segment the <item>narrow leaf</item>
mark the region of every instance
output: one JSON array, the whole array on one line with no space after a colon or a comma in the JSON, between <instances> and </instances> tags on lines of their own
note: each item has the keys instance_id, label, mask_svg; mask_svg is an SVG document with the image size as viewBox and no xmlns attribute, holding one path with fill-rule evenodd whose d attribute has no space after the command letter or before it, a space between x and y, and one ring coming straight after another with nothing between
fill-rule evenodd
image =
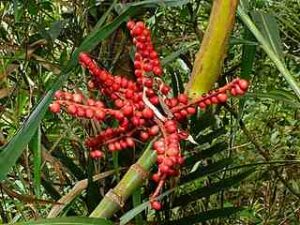
<instances>
[{"instance_id":1,"label":"narrow leaf","mask_svg":"<svg viewBox=\"0 0 300 225\"><path fill-rule=\"evenodd\" d=\"M192 225L210 220L218 218L222 218L232 216L232 215L237 213L243 209L244 208L230 207L225 207L227 208L215 209L211 210L190 216L185 217L177 220L170 221L166 223L162 224L165 225Z\"/></svg>"},{"instance_id":2,"label":"narrow leaf","mask_svg":"<svg viewBox=\"0 0 300 225\"><path fill-rule=\"evenodd\" d=\"M43 225L47 224L56 225L113 225L113 223L107 220L100 218L93 218L75 217L68 217L64 218L58 218L41 220L37 221L33 221L17 223L16 225Z\"/></svg>"},{"instance_id":3,"label":"narrow leaf","mask_svg":"<svg viewBox=\"0 0 300 225\"><path fill-rule=\"evenodd\" d=\"M282 90L272 90L265 93L261 92L249 93L246 94L245 98L261 98L272 99L276 101L280 101L287 104L291 107L300 108L300 104L296 96L292 95L291 92L286 91Z\"/></svg>"},{"instance_id":4,"label":"narrow leaf","mask_svg":"<svg viewBox=\"0 0 300 225\"><path fill-rule=\"evenodd\" d=\"M223 150L227 149L227 144L223 142L219 142L208 148L197 153L192 155L186 159L185 166L188 167L192 165L198 161L201 160L205 159L209 157L211 157L216 154L223 151Z\"/></svg>"},{"instance_id":5,"label":"narrow leaf","mask_svg":"<svg viewBox=\"0 0 300 225\"><path fill-rule=\"evenodd\" d=\"M190 2L189 1L189 0L155 0L144 0L144 1L133 3L128 3L127 6L142 6L151 8L156 7L173 7L182 6Z\"/></svg>"},{"instance_id":6,"label":"narrow leaf","mask_svg":"<svg viewBox=\"0 0 300 225\"><path fill-rule=\"evenodd\" d=\"M141 188L139 188L133 193L132 197L133 205L134 208L140 205L142 202ZM136 224L138 225L142 225L143 223L143 219L141 214L137 214L135 218Z\"/></svg>"},{"instance_id":7,"label":"narrow leaf","mask_svg":"<svg viewBox=\"0 0 300 225\"><path fill-rule=\"evenodd\" d=\"M41 144L41 132L40 128L38 128L31 141L30 144L31 149L33 152L34 178L34 182L33 184L34 188L34 192L37 198L40 198L41 196L40 188L41 186Z\"/></svg>"},{"instance_id":8,"label":"narrow leaf","mask_svg":"<svg viewBox=\"0 0 300 225\"><path fill-rule=\"evenodd\" d=\"M254 62L256 51L256 45L250 45L244 44L243 46L242 53L241 72L241 77L245 79L250 80L250 76L252 72ZM255 39L251 32L250 31L247 27L245 27L244 34L244 39L246 39L248 41L254 41Z\"/></svg>"},{"instance_id":9,"label":"narrow leaf","mask_svg":"<svg viewBox=\"0 0 300 225\"><path fill-rule=\"evenodd\" d=\"M229 158L230 159L224 159L211 164L207 166L201 166L196 169L197 170L193 172L188 174L188 175L181 177L180 182L181 184L189 182L199 178L205 176L218 172L224 169L225 167L230 165L233 161L233 160Z\"/></svg>"},{"instance_id":10,"label":"narrow leaf","mask_svg":"<svg viewBox=\"0 0 300 225\"><path fill-rule=\"evenodd\" d=\"M243 22L249 29L261 45L263 49L274 63L278 69L284 77L288 83L290 87L295 93L299 99L300 101L300 88L297 83L295 79L287 68L286 66L281 59L279 55L277 55L274 51L272 47L266 38L260 31L254 23L249 16L241 6L238 7L238 12L239 16Z\"/></svg>"},{"instance_id":11,"label":"narrow leaf","mask_svg":"<svg viewBox=\"0 0 300 225\"><path fill-rule=\"evenodd\" d=\"M280 57L281 60L283 60L282 42L281 43L279 28L275 18L272 14L259 11L252 11L251 14L252 18L259 30L265 38L266 40L269 44L276 55Z\"/></svg>"},{"instance_id":12,"label":"narrow leaf","mask_svg":"<svg viewBox=\"0 0 300 225\"><path fill-rule=\"evenodd\" d=\"M169 63L173 61L179 57L180 55L185 53L191 48L197 45L198 43L196 42L194 43L192 43L177 50L178 51L173 52L169 55L161 60L162 65L168 64Z\"/></svg>"},{"instance_id":13,"label":"narrow leaf","mask_svg":"<svg viewBox=\"0 0 300 225\"><path fill-rule=\"evenodd\" d=\"M235 185L245 179L255 171L251 169L244 172L242 172L234 176L227 178L216 183L214 183L209 186L204 187L180 196L175 199L173 205L174 207L179 206L184 206L190 202L195 201L203 197L207 197L222 190L226 189Z\"/></svg>"}]
</instances>

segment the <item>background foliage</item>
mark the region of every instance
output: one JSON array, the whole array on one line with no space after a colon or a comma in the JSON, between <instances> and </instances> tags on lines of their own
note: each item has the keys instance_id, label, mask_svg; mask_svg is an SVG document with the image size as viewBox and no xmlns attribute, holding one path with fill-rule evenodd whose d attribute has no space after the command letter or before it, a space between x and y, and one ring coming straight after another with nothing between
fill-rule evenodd
<instances>
[{"instance_id":1,"label":"background foliage","mask_svg":"<svg viewBox=\"0 0 300 225\"><path fill-rule=\"evenodd\" d=\"M126 151L112 157L107 155L105 160L93 162L89 159L83 143L84 137L95 132L95 124L80 120L75 120L65 115L54 116L46 110L53 91L61 86L66 90L79 90L89 96L96 96L86 89L87 74L77 65L76 58L79 50L89 50L101 66L114 73L132 77L132 69L130 39L124 23L129 16L143 20L151 27L154 43L164 62L164 80L173 86L176 94L182 92L191 72L195 56L207 25L212 1L128 1L77 1L16 0L0 2L0 115L0 175L0 214L2 223L26 221L39 218L69 216L88 216L108 190L118 182L122 174L138 157L145 146L140 145L132 151ZM162 197L166 209L156 214L148 208L147 199L153 188L151 182L147 182L112 220L124 224L135 217L134 224L141 224L145 221L156 221L160 224L191 224L195 223L214 224L299 224L299 145L299 100L290 85L280 73L244 21L240 14L231 38L225 65L218 83L222 84L238 75L251 80L251 90L244 98L231 100L225 107L214 107L191 119L191 133L199 145L186 144L185 149L186 162L180 180L174 180ZM300 40L299 1L295 0L274 1L270 0L242 1L241 7L252 20L279 58L299 87ZM57 204L58 199L66 205ZM16 134L21 127L23 132Z\"/></svg>"}]
</instances>

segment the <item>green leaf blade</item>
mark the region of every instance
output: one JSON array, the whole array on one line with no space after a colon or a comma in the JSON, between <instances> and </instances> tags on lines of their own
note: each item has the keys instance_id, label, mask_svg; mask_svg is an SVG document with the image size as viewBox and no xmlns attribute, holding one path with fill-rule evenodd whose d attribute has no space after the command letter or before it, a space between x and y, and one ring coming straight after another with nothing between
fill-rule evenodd
<instances>
[{"instance_id":1,"label":"green leaf blade","mask_svg":"<svg viewBox=\"0 0 300 225\"><path fill-rule=\"evenodd\" d=\"M33 221L17 223L16 225L44 225L48 224L55 225L113 225L113 223L105 219L99 218L93 218L75 217L65 217L67 218L62 218L46 219L37 221Z\"/></svg>"}]
</instances>

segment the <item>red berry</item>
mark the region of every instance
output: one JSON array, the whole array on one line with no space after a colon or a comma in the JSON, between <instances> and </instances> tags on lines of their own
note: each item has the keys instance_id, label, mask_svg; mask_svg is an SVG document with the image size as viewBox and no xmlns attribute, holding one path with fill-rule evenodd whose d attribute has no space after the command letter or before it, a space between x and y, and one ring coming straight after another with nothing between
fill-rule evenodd
<instances>
[{"instance_id":1,"label":"red berry","mask_svg":"<svg viewBox=\"0 0 300 225\"><path fill-rule=\"evenodd\" d=\"M72 94L65 92L63 96L64 99L67 100L72 100L73 96Z\"/></svg>"},{"instance_id":2,"label":"red berry","mask_svg":"<svg viewBox=\"0 0 300 225\"><path fill-rule=\"evenodd\" d=\"M160 63L159 59L153 59L152 61L152 65L157 67L161 69L160 64Z\"/></svg>"},{"instance_id":3,"label":"red berry","mask_svg":"<svg viewBox=\"0 0 300 225\"><path fill-rule=\"evenodd\" d=\"M161 210L161 206L162 207L160 202L156 201L152 201L154 202L151 202L151 208L158 211L159 210Z\"/></svg>"},{"instance_id":4,"label":"red berry","mask_svg":"<svg viewBox=\"0 0 300 225\"><path fill-rule=\"evenodd\" d=\"M137 61L135 60L140 61L142 60L142 55L141 57L140 53L136 52L138 53L135 53L135 57L134 60Z\"/></svg>"},{"instance_id":5,"label":"red berry","mask_svg":"<svg viewBox=\"0 0 300 225\"><path fill-rule=\"evenodd\" d=\"M181 121L183 117L182 116L180 113L176 112L177 113L174 113L175 118L179 121L180 119Z\"/></svg>"},{"instance_id":6,"label":"red berry","mask_svg":"<svg viewBox=\"0 0 300 225\"><path fill-rule=\"evenodd\" d=\"M59 91L56 91L54 95L56 99L61 99L63 97L64 93L62 91L58 90Z\"/></svg>"},{"instance_id":7,"label":"red berry","mask_svg":"<svg viewBox=\"0 0 300 225\"><path fill-rule=\"evenodd\" d=\"M119 151L120 150L122 149L121 146L120 142L116 141L114 144L115 146L115 150Z\"/></svg>"},{"instance_id":8,"label":"red berry","mask_svg":"<svg viewBox=\"0 0 300 225\"><path fill-rule=\"evenodd\" d=\"M154 66L153 69L153 73L156 75L160 76L162 74L162 70L161 67L157 66Z\"/></svg>"},{"instance_id":9,"label":"red berry","mask_svg":"<svg viewBox=\"0 0 300 225\"><path fill-rule=\"evenodd\" d=\"M132 28L132 35L137 36L141 35L143 31L143 27L139 26L135 25L137 26L134 26L133 30Z\"/></svg>"},{"instance_id":10,"label":"red berry","mask_svg":"<svg viewBox=\"0 0 300 225\"><path fill-rule=\"evenodd\" d=\"M159 100L158 96L151 96L153 97L149 97L151 98L149 99L152 104L154 105L158 105L160 103Z\"/></svg>"},{"instance_id":11,"label":"red berry","mask_svg":"<svg viewBox=\"0 0 300 225\"><path fill-rule=\"evenodd\" d=\"M124 88L126 88L128 85L128 80L124 77L122 77L121 83L121 87Z\"/></svg>"},{"instance_id":12,"label":"red berry","mask_svg":"<svg viewBox=\"0 0 300 225\"><path fill-rule=\"evenodd\" d=\"M217 99L222 103L226 102L228 97L227 98L227 94L225 93L221 93L217 95Z\"/></svg>"},{"instance_id":13,"label":"red berry","mask_svg":"<svg viewBox=\"0 0 300 225\"><path fill-rule=\"evenodd\" d=\"M128 106L124 106L122 109L123 114L126 116L131 116L133 113L133 107L130 105L126 105Z\"/></svg>"},{"instance_id":14,"label":"red berry","mask_svg":"<svg viewBox=\"0 0 300 225\"><path fill-rule=\"evenodd\" d=\"M187 110L187 112L191 115L195 114L196 113L196 109L193 107L188 107Z\"/></svg>"},{"instance_id":15,"label":"red berry","mask_svg":"<svg viewBox=\"0 0 300 225\"><path fill-rule=\"evenodd\" d=\"M163 163L168 166L171 167L174 165L173 161L171 159L167 158L165 158Z\"/></svg>"},{"instance_id":16,"label":"red berry","mask_svg":"<svg viewBox=\"0 0 300 225\"><path fill-rule=\"evenodd\" d=\"M237 94L237 92L235 88L233 87L230 91L233 96L236 96Z\"/></svg>"},{"instance_id":17,"label":"red berry","mask_svg":"<svg viewBox=\"0 0 300 225\"><path fill-rule=\"evenodd\" d=\"M85 64L87 64L88 61L91 60L89 55L87 53L81 52L79 55L79 61Z\"/></svg>"},{"instance_id":18,"label":"red berry","mask_svg":"<svg viewBox=\"0 0 300 225\"><path fill-rule=\"evenodd\" d=\"M96 155L94 151L93 151L91 153L90 151L90 156L93 160L94 159L96 158L95 154Z\"/></svg>"},{"instance_id":19,"label":"red berry","mask_svg":"<svg viewBox=\"0 0 300 225\"><path fill-rule=\"evenodd\" d=\"M143 76L143 72L140 70L135 70L135 72L134 72L136 77L142 77Z\"/></svg>"},{"instance_id":20,"label":"red berry","mask_svg":"<svg viewBox=\"0 0 300 225\"><path fill-rule=\"evenodd\" d=\"M75 115L77 110L77 107L74 105L72 104L67 107L67 112L72 115Z\"/></svg>"},{"instance_id":21,"label":"red berry","mask_svg":"<svg viewBox=\"0 0 300 225\"><path fill-rule=\"evenodd\" d=\"M170 90L170 87L166 86L168 85L163 85L161 89L162 94L167 95Z\"/></svg>"},{"instance_id":22,"label":"red berry","mask_svg":"<svg viewBox=\"0 0 300 225\"><path fill-rule=\"evenodd\" d=\"M177 131L177 129L176 125L171 125L166 127L166 131L169 133L173 133Z\"/></svg>"},{"instance_id":23,"label":"red berry","mask_svg":"<svg viewBox=\"0 0 300 225\"><path fill-rule=\"evenodd\" d=\"M103 108L105 106L103 102L99 101L96 101L95 104L96 107Z\"/></svg>"},{"instance_id":24,"label":"red berry","mask_svg":"<svg viewBox=\"0 0 300 225\"><path fill-rule=\"evenodd\" d=\"M94 151L95 153L95 157L100 158L104 157L103 156L103 152L99 151L101 150L96 150Z\"/></svg>"},{"instance_id":25,"label":"red berry","mask_svg":"<svg viewBox=\"0 0 300 225\"><path fill-rule=\"evenodd\" d=\"M164 164L160 164L159 166L159 170L163 173L168 173L169 169L170 169L168 165Z\"/></svg>"},{"instance_id":26,"label":"red berry","mask_svg":"<svg viewBox=\"0 0 300 225\"><path fill-rule=\"evenodd\" d=\"M154 175L153 173L152 180L158 183L160 180L160 175L158 173L155 173Z\"/></svg>"},{"instance_id":27,"label":"red berry","mask_svg":"<svg viewBox=\"0 0 300 225\"><path fill-rule=\"evenodd\" d=\"M119 84L115 82L116 83L113 83L111 88L112 88L113 91L119 91L120 87L120 84Z\"/></svg>"},{"instance_id":28,"label":"red berry","mask_svg":"<svg viewBox=\"0 0 300 225\"><path fill-rule=\"evenodd\" d=\"M237 94L240 95L242 95L246 92L239 87L239 86L236 86L235 89Z\"/></svg>"},{"instance_id":29,"label":"red berry","mask_svg":"<svg viewBox=\"0 0 300 225\"><path fill-rule=\"evenodd\" d=\"M164 155L165 154L165 150L164 147L160 147L156 149L155 149L158 155Z\"/></svg>"},{"instance_id":30,"label":"red berry","mask_svg":"<svg viewBox=\"0 0 300 225\"><path fill-rule=\"evenodd\" d=\"M166 121L164 125L165 127L169 126L176 125L176 122L173 120L170 120Z\"/></svg>"},{"instance_id":31,"label":"red berry","mask_svg":"<svg viewBox=\"0 0 300 225\"><path fill-rule=\"evenodd\" d=\"M120 121L125 118L124 117L124 116L122 112L120 111L115 111L114 114L115 118Z\"/></svg>"},{"instance_id":32,"label":"red berry","mask_svg":"<svg viewBox=\"0 0 300 225\"><path fill-rule=\"evenodd\" d=\"M164 142L161 140L157 140L159 141L155 141L153 144L153 148L156 150L160 148L163 148L164 146Z\"/></svg>"},{"instance_id":33,"label":"red berry","mask_svg":"<svg viewBox=\"0 0 300 225\"><path fill-rule=\"evenodd\" d=\"M95 119L99 120L103 120L105 117L105 112L101 110L96 110L94 114Z\"/></svg>"},{"instance_id":34,"label":"red berry","mask_svg":"<svg viewBox=\"0 0 300 225\"><path fill-rule=\"evenodd\" d=\"M145 50L146 46L145 44L141 42L137 42L136 45L136 46L138 49L139 50Z\"/></svg>"},{"instance_id":35,"label":"red berry","mask_svg":"<svg viewBox=\"0 0 300 225\"><path fill-rule=\"evenodd\" d=\"M208 105L212 104L212 102L210 98L209 98L205 100L205 104Z\"/></svg>"},{"instance_id":36,"label":"red berry","mask_svg":"<svg viewBox=\"0 0 300 225\"><path fill-rule=\"evenodd\" d=\"M136 36L137 41L142 42L146 42L147 38L147 37L142 34L143 35L141 35L137 37Z\"/></svg>"},{"instance_id":37,"label":"red berry","mask_svg":"<svg viewBox=\"0 0 300 225\"><path fill-rule=\"evenodd\" d=\"M117 108L122 108L124 104L124 103L121 99L117 99L117 101L116 99L114 103Z\"/></svg>"},{"instance_id":38,"label":"red berry","mask_svg":"<svg viewBox=\"0 0 300 225\"><path fill-rule=\"evenodd\" d=\"M149 134L146 132L142 131L140 134L141 139L144 141L145 141L149 138Z\"/></svg>"},{"instance_id":39,"label":"red berry","mask_svg":"<svg viewBox=\"0 0 300 225\"><path fill-rule=\"evenodd\" d=\"M110 143L108 146L109 151L115 151L116 149L115 145L113 144L115 143Z\"/></svg>"},{"instance_id":40,"label":"red berry","mask_svg":"<svg viewBox=\"0 0 300 225\"><path fill-rule=\"evenodd\" d=\"M211 102L214 104L218 104L219 102L218 98L216 96L212 96L214 97L211 97Z\"/></svg>"},{"instance_id":41,"label":"red berry","mask_svg":"<svg viewBox=\"0 0 300 225\"><path fill-rule=\"evenodd\" d=\"M94 101L96 100L90 99L87 100L87 105L90 106L94 106L96 102Z\"/></svg>"},{"instance_id":42,"label":"red berry","mask_svg":"<svg viewBox=\"0 0 300 225\"><path fill-rule=\"evenodd\" d=\"M141 62L136 60L135 62L134 60L134 65L135 69L141 69L142 67Z\"/></svg>"},{"instance_id":43,"label":"red berry","mask_svg":"<svg viewBox=\"0 0 300 225\"><path fill-rule=\"evenodd\" d=\"M103 71L98 75L100 76L98 76L100 80L105 81L108 77L108 76L107 72Z\"/></svg>"},{"instance_id":44,"label":"red berry","mask_svg":"<svg viewBox=\"0 0 300 225\"><path fill-rule=\"evenodd\" d=\"M78 106L77 111L76 113L78 117L84 117L86 112L85 111L83 108L79 107Z\"/></svg>"},{"instance_id":45,"label":"red berry","mask_svg":"<svg viewBox=\"0 0 300 225\"><path fill-rule=\"evenodd\" d=\"M151 64L149 63L145 64L144 63L143 68L145 72L150 72L152 69L153 68Z\"/></svg>"},{"instance_id":46,"label":"red berry","mask_svg":"<svg viewBox=\"0 0 300 225\"><path fill-rule=\"evenodd\" d=\"M95 150L91 152L90 153L91 158L95 159L99 159L103 157L103 152L102 152L99 150Z\"/></svg>"},{"instance_id":47,"label":"red berry","mask_svg":"<svg viewBox=\"0 0 300 225\"><path fill-rule=\"evenodd\" d=\"M151 79L148 79L144 80L144 85L149 88L152 88L153 84L153 80Z\"/></svg>"},{"instance_id":48,"label":"red berry","mask_svg":"<svg viewBox=\"0 0 300 225\"><path fill-rule=\"evenodd\" d=\"M176 98L172 98L171 100L170 98L170 107L172 108L178 105L178 102Z\"/></svg>"},{"instance_id":49,"label":"red berry","mask_svg":"<svg viewBox=\"0 0 300 225\"><path fill-rule=\"evenodd\" d=\"M152 126L149 130L149 134L153 136L157 135L160 129L159 130L159 126L156 125Z\"/></svg>"},{"instance_id":50,"label":"red berry","mask_svg":"<svg viewBox=\"0 0 300 225\"><path fill-rule=\"evenodd\" d=\"M90 109L86 109L85 114L87 118L92 118L94 115L94 110Z\"/></svg>"},{"instance_id":51,"label":"red berry","mask_svg":"<svg viewBox=\"0 0 300 225\"><path fill-rule=\"evenodd\" d=\"M129 30L132 30L134 28L135 24L136 23L132 20L129 20L126 25Z\"/></svg>"},{"instance_id":52,"label":"red berry","mask_svg":"<svg viewBox=\"0 0 300 225\"><path fill-rule=\"evenodd\" d=\"M180 115L183 117L186 117L188 114L187 110L183 109L180 111Z\"/></svg>"},{"instance_id":53,"label":"red berry","mask_svg":"<svg viewBox=\"0 0 300 225\"><path fill-rule=\"evenodd\" d=\"M158 58L158 54L154 51L151 51L149 56L150 56L151 59L157 59Z\"/></svg>"},{"instance_id":54,"label":"red berry","mask_svg":"<svg viewBox=\"0 0 300 225\"><path fill-rule=\"evenodd\" d=\"M73 94L73 101L78 103L82 102L83 98L84 97L80 94L77 93Z\"/></svg>"},{"instance_id":55,"label":"red berry","mask_svg":"<svg viewBox=\"0 0 300 225\"><path fill-rule=\"evenodd\" d=\"M54 103L50 104L49 108L51 112L55 113L59 113L60 111L60 104L56 102L52 102Z\"/></svg>"},{"instance_id":56,"label":"red berry","mask_svg":"<svg viewBox=\"0 0 300 225\"><path fill-rule=\"evenodd\" d=\"M247 80L242 79L238 81L238 84L241 89L245 91L248 89L249 84Z\"/></svg>"},{"instance_id":57,"label":"red berry","mask_svg":"<svg viewBox=\"0 0 300 225\"><path fill-rule=\"evenodd\" d=\"M127 90L125 94L125 96L128 100L129 99L133 98L134 94L135 93L131 90Z\"/></svg>"},{"instance_id":58,"label":"red berry","mask_svg":"<svg viewBox=\"0 0 300 225\"><path fill-rule=\"evenodd\" d=\"M206 108L206 104L204 102L200 102L199 105L200 108L202 109Z\"/></svg>"},{"instance_id":59,"label":"red berry","mask_svg":"<svg viewBox=\"0 0 300 225\"><path fill-rule=\"evenodd\" d=\"M187 104L188 102L188 96L184 94L181 94L177 96L177 98L180 103Z\"/></svg>"},{"instance_id":60,"label":"red berry","mask_svg":"<svg viewBox=\"0 0 300 225\"><path fill-rule=\"evenodd\" d=\"M132 138L128 137L127 136L126 141L127 145L130 147L134 147L135 144Z\"/></svg>"},{"instance_id":61,"label":"red berry","mask_svg":"<svg viewBox=\"0 0 300 225\"><path fill-rule=\"evenodd\" d=\"M159 165L160 164L163 162L164 158L164 156L162 155L158 155L156 161Z\"/></svg>"},{"instance_id":62,"label":"red berry","mask_svg":"<svg viewBox=\"0 0 300 225\"><path fill-rule=\"evenodd\" d=\"M132 122L134 126L138 126L139 124L139 117L134 116L133 118L132 116L131 122Z\"/></svg>"},{"instance_id":63,"label":"red berry","mask_svg":"<svg viewBox=\"0 0 300 225\"><path fill-rule=\"evenodd\" d=\"M170 156L175 156L179 154L179 149L174 147L170 148L168 148L168 150L166 152L167 155Z\"/></svg>"},{"instance_id":64,"label":"red berry","mask_svg":"<svg viewBox=\"0 0 300 225\"><path fill-rule=\"evenodd\" d=\"M140 21L139 20L136 24L136 27L140 27L144 29L145 27L145 26L144 22Z\"/></svg>"},{"instance_id":65,"label":"red berry","mask_svg":"<svg viewBox=\"0 0 300 225\"><path fill-rule=\"evenodd\" d=\"M145 108L142 112L144 118L149 119L153 118L154 114L153 110L149 108Z\"/></svg>"}]
</instances>

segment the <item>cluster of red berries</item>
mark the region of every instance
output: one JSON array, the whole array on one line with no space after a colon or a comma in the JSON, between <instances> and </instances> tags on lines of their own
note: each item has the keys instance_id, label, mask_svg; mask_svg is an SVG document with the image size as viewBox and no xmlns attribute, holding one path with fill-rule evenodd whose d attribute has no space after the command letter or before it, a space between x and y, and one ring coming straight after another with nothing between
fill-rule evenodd
<instances>
[{"instance_id":1,"label":"cluster of red berries","mask_svg":"<svg viewBox=\"0 0 300 225\"><path fill-rule=\"evenodd\" d=\"M132 20L127 23L127 27L130 31L130 33L133 39L133 43L136 47L136 51L134 61L135 73L136 77L142 77L146 71L147 73L152 72L158 76L162 75L162 70L158 54L157 53L154 49L153 45L151 41L150 30L146 27L144 23L140 21L136 22Z\"/></svg>"},{"instance_id":2,"label":"cluster of red berries","mask_svg":"<svg viewBox=\"0 0 300 225\"><path fill-rule=\"evenodd\" d=\"M62 109L72 116L81 118L90 119L97 121L110 121L114 118L118 123L117 127L108 127L95 136L86 138L85 144L90 150L90 156L96 160L104 156L103 150L113 151L117 151L135 146L138 140L144 142L157 136L158 140L153 143L153 148L157 154L158 171L154 174L152 178L157 184L157 188L151 196L151 207L157 210L161 209L161 205L156 199L163 187L168 177L173 176L178 176L180 165L185 161L180 150L180 141L188 138L188 133L182 130L180 126L181 121L191 115L196 113L197 107L204 108L212 104L224 103L227 99L227 94L236 95L241 95L245 93L248 87L248 82L238 78L223 87L216 90L212 91L196 100L190 101L187 95L181 94L176 97L169 97L170 87L163 82L158 76L154 78L154 74L160 76L162 72L158 54L153 47L150 36L150 32L143 22L128 21L127 25L133 38L133 42L136 47L136 51L134 63L135 73L137 80L133 81L121 76L114 76L107 71L98 67L94 60L86 53L80 53L79 58L80 64L88 70L93 77L88 83L88 88L98 90L102 95L108 97L113 103L113 107L109 108L101 101L85 98L82 94L78 93L73 94L61 91L56 92L55 96L55 100L50 106L50 110L55 113L59 113Z\"/></svg>"}]
</instances>

